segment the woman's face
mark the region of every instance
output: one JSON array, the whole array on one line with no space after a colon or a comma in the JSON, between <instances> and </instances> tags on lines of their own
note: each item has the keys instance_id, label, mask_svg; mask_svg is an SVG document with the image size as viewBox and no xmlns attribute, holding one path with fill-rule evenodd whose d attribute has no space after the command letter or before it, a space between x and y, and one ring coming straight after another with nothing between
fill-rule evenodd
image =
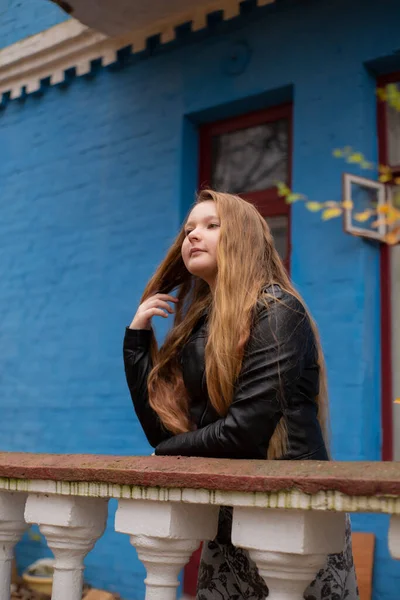
<instances>
[{"instance_id":1,"label":"woman's face","mask_svg":"<svg viewBox=\"0 0 400 600\"><path fill-rule=\"evenodd\" d=\"M182 245L182 256L185 266L192 275L199 277L213 287L217 273L217 248L220 232L220 221L217 214L215 202L211 201L204 201L196 205L191 212L185 225L185 231L186 235Z\"/></svg>"}]
</instances>

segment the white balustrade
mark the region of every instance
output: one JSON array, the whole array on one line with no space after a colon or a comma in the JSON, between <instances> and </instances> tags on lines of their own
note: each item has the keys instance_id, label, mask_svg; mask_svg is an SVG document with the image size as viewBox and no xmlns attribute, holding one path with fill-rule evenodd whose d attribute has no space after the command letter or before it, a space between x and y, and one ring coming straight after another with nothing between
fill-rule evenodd
<instances>
[{"instance_id":1,"label":"white balustrade","mask_svg":"<svg viewBox=\"0 0 400 600\"><path fill-rule=\"evenodd\" d=\"M146 600L175 600L179 573L203 539L212 539L216 536L218 521L218 507L213 506L154 501L130 500L120 500L115 520L115 527L117 531L129 534L132 545L136 548L139 558L146 568L147 576L145 580L146 588Z\"/></svg>"},{"instance_id":2,"label":"white balustrade","mask_svg":"<svg viewBox=\"0 0 400 600\"><path fill-rule=\"evenodd\" d=\"M56 558L52 600L81 600L84 558L102 534L106 523L108 498L119 499L114 529L128 535L146 569L146 600L176 600L179 573L201 541L214 539L217 532L219 506L233 506L232 543L249 551L269 589L269 600L302 600L303 592L325 562L328 554L339 552L344 548L345 512L373 512L390 514L389 549L393 558L400 559L400 486L396 465L385 465L384 475L379 483L379 494L375 494L378 465L373 462L360 480L358 468L339 463L327 467L327 475L324 480L324 465L314 466L302 465L301 475L296 481L296 464L284 464L285 474L281 465L249 462L238 467L235 461L198 462L194 459L179 460L138 457L58 457L30 455L26 461L22 455L16 455L11 468L7 461L13 460L13 454L0 453L0 600L9 600L11 565L14 546L29 524L38 524ZM354 471L355 488L348 484ZM80 481L70 483L76 473ZM56 479L49 480L52 468ZM66 479L61 482L60 471ZM83 478L88 473L87 483Z\"/></svg>"},{"instance_id":3,"label":"white balustrade","mask_svg":"<svg viewBox=\"0 0 400 600\"><path fill-rule=\"evenodd\" d=\"M13 553L14 547L28 526L24 518L24 510L26 498L26 494L20 493L4 492L0 492L0 600L10 600L10 591L11 573Z\"/></svg>"},{"instance_id":4,"label":"white balustrade","mask_svg":"<svg viewBox=\"0 0 400 600\"><path fill-rule=\"evenodd\" d=\"M25 518L28 523L37 523L55 557L55 569L53 583L52 600L80 600L82 596L83 578L83 562L86 555L93 547L98 538L103 534L106 525L107 509L107 501L102 499L64 496L53 496L37 494L33 494L28 497L25 510Z\"/></svg>"},{"instance_id":5,"label":"white balustrade","mask_svg":"<svg viewBox=\"0 0 400 600\"><path fill-rule=\"evenodd\" d=\"M260 509L235 507L233 515L232 541L235 545L247 549L251 557L257 565L260 574L264 579L269 589L268 600L302 600L304 591L314 578L317 572L324 566L328 554L341 552L344 546L345 534L345 513L315 512L298 510Z\"/></svg>"},{"instance_id":6,"label":"white balustrade","mask_svg":"<svg viewBox=\"0 0 400 600\"><path fill-rule=\"evenodd\" d=\"M388 540L389 550L392 557L396 559L400 560L400 516L394 515L391 517L389 529Z\"/></svg>"}]
</instances>

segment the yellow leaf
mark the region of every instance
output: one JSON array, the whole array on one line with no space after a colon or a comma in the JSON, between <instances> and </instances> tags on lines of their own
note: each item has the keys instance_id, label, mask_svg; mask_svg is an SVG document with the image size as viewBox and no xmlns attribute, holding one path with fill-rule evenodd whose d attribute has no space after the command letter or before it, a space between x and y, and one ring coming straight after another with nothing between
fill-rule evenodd
<instances>
[{"instance_id":1,"label":"yellow leaf","mask_svg":"<svg viewBox=\"0 0 400 600\"><path fill-rule=\"evenodd\" d=\"M394 182L396 185L400 185L400 177L396 177L395 179L394 177Z\"/></svg>"},{"instance_id":2,"label":"yellow leaf","mask_svg":"<svg viewBox=\"0 0 400 600\"><path fill-rule=\"evenodd\" d=\"M324 220L328 220L339 216L343 213L341 208L329 208L324 210L322 214L322 219Z\"/></svg>"},{"instance_id":3,"label":"yellow leaf","mask_svg":"<svg viewBox=\"0 0 400 600\"><path fill-rule=\"evenodd\" d=\"M390 245L394 245L398 243L400 238L400 228L398 228L388 233L387 233L384 239L385 242Z\"/></svg>"},{"instance_id":4,"label":"yellow leaf","mask_svg":"<svg viewBox=\"0 0 400 600\"><path fill-rule=\"evenodd\" d=\"M291 193L291 191L285 183L281 182L276 182L276 186L278 190L278 195L282 197L287 196Z\"/></svg>"},{"instance_id":5,"label":"yellow leaf","mask_svg":"<svg viewBox=\"0 0 400 600\"><path fill-rule=\"evenodd\" d=\"M339 158L343 157L343 151L340 149L338 148L333 150L333 156L337 158Z\"/></svg>"},{"instance_id":6,"label":"yellow leaf","mask_svg":"<svg viewBox=\"0 0 400 600\"><path fill-rule=\"evenodd\" d=\"M400 396L398 399L397 397L394 401L395 404L400 404Z\"/></svg>"},{"instance_id":7,"label":"yellow leaf","mask_svg":"<svg viewBox=\"0 0 400 600\"><path fill-rule=\"evenodd\" d=\"M358 213L354 215L354 219L358 222L365 222L371 217L372 211L368 210L367 210L360 213Z\"/></svg>"},{"instance_id":8,"label":"yellow leaf","mask_svg":"<svg viewBox=\"0 0 400 600\"><path fill-rule=\"evenodd\" d=\"M305 196L301 194L295 193L290 193L290 194L286 196L286 202L289 203L293 203L299 200L304 200L305 198Z\"/></svg>"},{"instance_id":9,"label":"yellow leaf","mask_svg":"<svg viewBox=\"0 0 400 600\"><path fill-rule=\"evenodd\" d=\"M388 104L396 110L400 110L400 91L397 86L396 84L390 84L386 86L387 96L386 100Z\"/></svg>"},{"instance_id":10,"label":"yellow leaf","mask_svg":"<svg viewBox=\"0 0 400 600\"><path fill-rule=\"evenodd\" d=\"M379 182L383 183L387 183L387 182L391 181L392 177L391 173L387 173L389 174L381 174L379 177Z\"/></svg>"},{"instance_id":11,"label":"yellow leaf","mask_svg":"<svg viewBox=\"0 0 400 600\"><path fill-rule=\"evenodd\" d=\"M396 224L399 219L400 219L399 215L395 213L391 213L387 218L388 219L386 221L388 225L392 225Z\"/></svg>"},{"instance_id":12,"label":"yellow leaf","mask_svg":"<svg viewBox=\"0 0 400 600\"><path fill-rule=\"evenodd\" d=\"M325 201L324 203L324 207L329 208L336 207L340 204L336 201Z\"/></svg>"},{"instance_id":13,"label":"yellow leaf","mask_svg":"<svg viewBox=\"0 0 400 600\"><path fill-rule=\"evenodd\" d=\"M323 204L318 202L317 202L310 201L306 203L306 207L309 211L313 212L317 212L323 208Z\"/></svg>"},{"instance_id":14,"label":"yellow leaf","mask_svg":"<svg viewBox=\"0 0 400 600\"><path fill-rule=\"evenodd\" d=\"M382 225L384 225L386 224L386 220L385 217L382 217L372 222L371 225L372 228L377 228Z\"/></svg>"},{"instance_id":15,"label":"yellow leaf","mask_svg":"<svg viewBox=\"0 0 400 600\"><path fill-rule=\"evenodd\" d=\"M386 165L379 165L378 169L380 173L391 173L391 167Z\"/></svg>"},{"instance_id":16,"label":"yellow leaf","mask_svg":"<svg viewBox=\"0 0 400 600\"><path fill-rule=\"evenodd\" d=\"M374 169L374 164L371 162L365 161L365 160L360 163L361 168L362 168L366 170L370 170Z\"/></svg>"},{"instance_id":17,"label":"yellow leaf","mask_svg":"<svg viewBox=\"0 0 400 600\"><path fill-rule=\"evenodd\" d=\"M381 205L377 207L377 212L380 214L388 214L390 209L390 207L389 205L385 203L386 204Z\"/></svg>"},{"instance_id":18,"label":"yellow leaf","mask_svg":"<svg viewBox=\"0 0 400 600\"><path fill-rule=\"evenodd\" d=\"M357 152L348 156L347 161L349 163L360 163L364 161L365 160L363 154Z\"/></svg>"},{"instance_id":19,"label":"yellow leaf","mask_svg":"<svg viewBox=\"0 0 400 600\"><path fill-rule=\"evenodd\" d=\"M354 205L352 201L348 200L342 202L342 208L347 210L351 210L352 209Z\"/></svg>"}]
</instances>

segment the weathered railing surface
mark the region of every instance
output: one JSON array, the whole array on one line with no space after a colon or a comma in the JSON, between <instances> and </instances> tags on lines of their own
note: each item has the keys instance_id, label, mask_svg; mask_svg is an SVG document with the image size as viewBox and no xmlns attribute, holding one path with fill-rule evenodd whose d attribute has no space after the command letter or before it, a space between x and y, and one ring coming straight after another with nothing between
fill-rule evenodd
<instances>
[{"instance_id":1,"label":"weathered railing surface","mask_svg":"<svg viewBox=\"0 0 400 600\"><path fill-rule=\"evenodd\" d=\"M80 600L82 588L83 560L105 529L108 498L117 498L119 502L115 520L115 531L128 534L147 570L146 585L146 600L175 600L180 570L203 539L213 539L216 533L219 505L233 506L233 543L249 550L270 590L269 600L300 600L306 587L325 560L327 554L340 551L343 543L345 512L373 512L390 514L389 548L393 557L400 559L400 463L345 463L242 461L169 457L116 457L93 455L48 455L17 453L0 453L0 600L9 600L11 561L14 546L29 524L37 523L56 559L52 600Z\"/></svg>"}]
</instances>

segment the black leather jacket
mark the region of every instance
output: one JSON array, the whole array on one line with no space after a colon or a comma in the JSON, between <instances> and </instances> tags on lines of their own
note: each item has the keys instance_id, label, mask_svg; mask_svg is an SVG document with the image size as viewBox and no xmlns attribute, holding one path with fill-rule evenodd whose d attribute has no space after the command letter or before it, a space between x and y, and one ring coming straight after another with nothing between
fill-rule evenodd
<instances>
[{"instance_id":1,"label":"black leather jacket","mask_svg":"<svg viewBox=\"0 0 400 600\"><path fill-rule=\"evenodd\" d=\"M148 404L147 378L151 368L149 349L152 331L126 329L124 344L124 358L127 381L136 413L149 442L156 450L156 455L177 455L221 458L266 459L269 441L279 420L284 414L288 431L288 450L283 459L304 459L327 460L328 457L317 417L316 397L318 393L319 376L314 335L303 306L297 299L276 286L267 289L277 298L269 302L268 308L263 304L259 305L245 353L241 372L235 387L234 399L226 416L222 419L213 408L209 400L205 379L205 367L204 354L207 331L207 314L200 319L180 355L184 382L190 398L190 416L196 430L174 436L163 428L158 417Z\"/></svg>"}]
</instances>

